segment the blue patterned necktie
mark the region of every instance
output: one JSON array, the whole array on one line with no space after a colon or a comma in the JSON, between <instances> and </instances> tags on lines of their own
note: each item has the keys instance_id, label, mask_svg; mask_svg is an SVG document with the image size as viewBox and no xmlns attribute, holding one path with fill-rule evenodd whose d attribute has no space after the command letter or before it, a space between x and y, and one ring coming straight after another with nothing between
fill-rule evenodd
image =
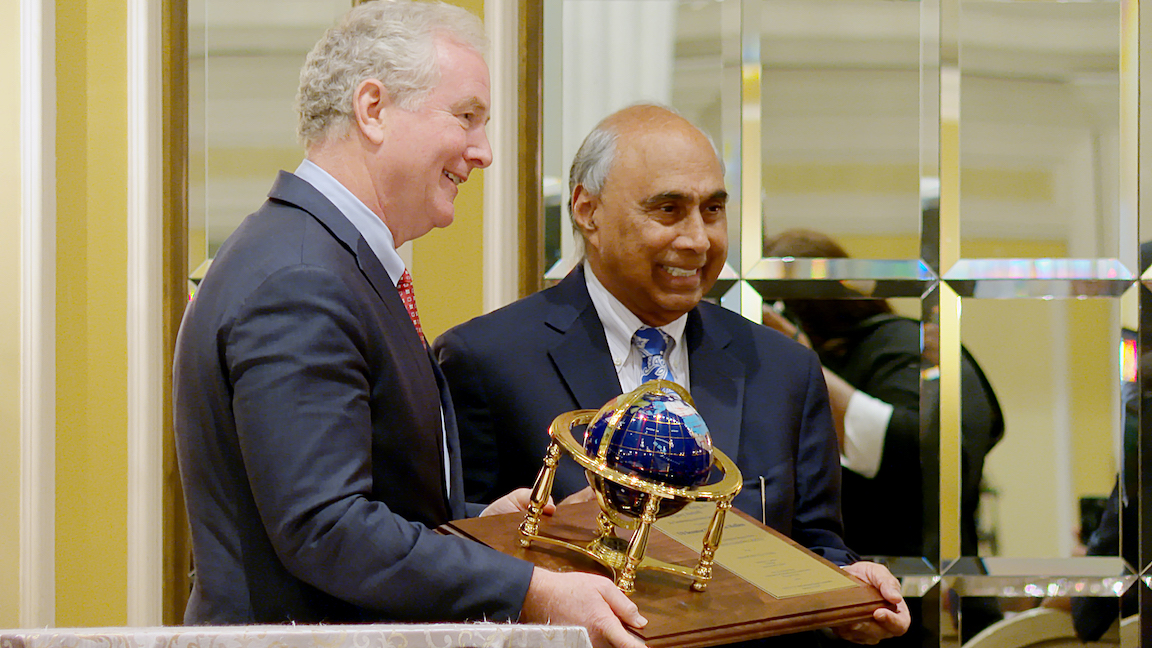
<instances>
[{"instance_id":1,"label":"blue patterned necktie","mask_svg":"<svg viewBox=\"0 0 1152 648\"><path fill-rule=\"evenodd\" d=\"M642 378L641 383L659 379L661 380L676 381L664 354L668 346L668 336L658 329L645 327L637 330L632 339L632 343L639 351L641 355Z\"/></svg>"}]
</instances>

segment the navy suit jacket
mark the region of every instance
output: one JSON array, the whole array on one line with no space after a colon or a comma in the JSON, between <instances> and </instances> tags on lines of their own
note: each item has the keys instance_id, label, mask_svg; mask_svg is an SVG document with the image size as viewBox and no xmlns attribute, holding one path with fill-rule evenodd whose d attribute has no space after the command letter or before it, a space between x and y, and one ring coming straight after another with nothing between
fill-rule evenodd
<instances>
[{"instance_id":1,"label":"navy suit jacket","mask_svg":"<svg viewBox=\"0 0 1152 648\"><path fill-rule=\"evenodd\" d=\"M690 391L716 445L736 461L745 484L734 505L836 563L846 565L857 558L842 542L839 455L821 367L813 352L779 334L720 307L703 302L688 314L686 331L691 379ZM471 501L486 501L516 487L532 485L550 440L547 429L557 414L578 409L597 409L622 392L601 323L587 291L582 265L554 287L451 329L436 341L435 350L452 392L464 455L465 489ZM566 456L559 466L553 492L557 500L588 485L582 469Z\"/></svg>"},{"instance_id":2,"label":"navy suit jacket","mask_svg":"<svg viewBox=\"0 0 1152 648\"><path fill-rule=\"evenodd\" d=\"M358 231L321 193L294 175L282 171L262 208L248 217L221 248L185 315L177 343L174 370L174 399L177 452L192 531L195 573L194 588L185 617L187 623L347 622L381 620L517 619L531 575L531 565L467 541L438 534L428 529L465 514L458 445L451 405L437 368L412 325L391 279ZM451 495L446 491L441 414L443 409L452 479Z\"/></svg>"}]
</instances>

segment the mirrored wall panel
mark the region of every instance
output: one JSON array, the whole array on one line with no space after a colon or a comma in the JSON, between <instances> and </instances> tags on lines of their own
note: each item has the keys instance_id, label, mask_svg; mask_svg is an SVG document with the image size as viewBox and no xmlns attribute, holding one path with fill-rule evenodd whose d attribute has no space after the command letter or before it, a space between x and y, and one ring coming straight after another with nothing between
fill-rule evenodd
<instances>
[{"instance_id":1,"label":"mirrored wall panel","mask_svg":"<svg viewBox=\"0 0 1152 648\"><path fill-rule=\"evenodd\" d=\"M1117 258L1122 237L1119 214L1121 12L1121 2L1010 2L982 0L959 0L959 115L961 256L965 258L1017 258L1022 257ZM1022 250L1020 245L1038 246Z\"/></svg>"},{"instance_id":2,"label":"mirrored wall panel","mask_svg":"<svg viewBox=\"0 0 1152 648\"><path fill-rule=\"evenodd\" d=\"M729 269L724 304L757 321L774 313L805 325L827 369L845 374L854 387L902 404L910 412L911 450L903 450L921 488L913 531L862 510L878 502L845 496L847 535L903 576L905 592L927 606L919 618L926 642L959 645L1002 616L1045 617L1041 602L1066 616L1070 598L1097 598L1117 618L1121 593L1136 589L1138 523L1126 517L1139 508L1140 302L1134 282L1140 274L1138 221L1139 17L1135 2L1106 0L551 0L546 4L545 123L541 152L557 230L570 238L564 206L566 167L582 138L601 117L636 100L668 103L714 138L724 158L729 194ZM893 319L911 335L895 369L853 365L854 348ZM837 244L835 252L801 253L776 241L798 228L813 230ZM904 544L876 545L860 527L880 519ZM858 494L879 483L845 459L845 482ZM561 276L579 256L569 239L555 248L553 276ZM1124 524L1124 543L1101 544L1094 530ZM1112 627L1106 637L1131 645L1135 624ZM884 462L902 458L886 444ZM840 330L819 322L840 318Z\"/></svg>"},{"instance_id":3,"label":"mirrored wall panel","mask_svg":"<svg viewBox=\"0 0 1152 648\"><path fill-rule=\"evenodd\" d=\"M1135 460L1137 423L1132 412L1127 415L1121 395L1131 395L1134 384L1135 331L1123 328L1118 299L1058 300L962 300L961 338L994 390L1003 418L1003 436L990 447L984 469L980 506L981 556L1068 558L1084 554L1084 547L1126 458ZM968 432L976 411L962 412L962 434Z\"/></svg>"},{"instance_id":4,"label":"mirrored wall panel","mask_svg":"<svg viewBox=\"0 0 1152 648\"><path fill-rule=\"evenodd\" d=\"M189 210L190 272L212 255L244 217L260 206L279 169L294 170L304 156L297 141L294 102L300 66L319 35L353 4L350 0L243 0L189 0L189 127L190 147Z\"/></svg>"},{"instance_id":5,"label":"mirrored wall panel","mask_svg":"<svg viewBox=\"0 0 1152 648\"><path fill-rule=\"evenodd\" d=\"M868 243L857 246L861 259L916 258L919 251L921 189L939 191L934 178L920 178L921 60L919 3L881 0L840 1L775 0L759 3L760 112L762 137L761 204L765 232L804 227Z\"/></svg>"}]
</instances>

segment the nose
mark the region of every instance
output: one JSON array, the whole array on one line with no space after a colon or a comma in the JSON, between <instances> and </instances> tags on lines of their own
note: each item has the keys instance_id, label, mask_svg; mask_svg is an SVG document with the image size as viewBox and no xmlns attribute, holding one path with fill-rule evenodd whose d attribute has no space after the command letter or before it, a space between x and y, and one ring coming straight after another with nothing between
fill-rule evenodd
<instances>
[{"instance_id":1,"label":"nose","mask_svg":"<svg viewBox=\"0 0 1152 648\"><path fill-rule=\"evenodd\" d=\"M705 253L711 245L704 219L699 209L693 209L689 215L680 221L681 228L676 240L676 247L698 253Z\"/></svg>"},{"instance_id":2,"label":"nose","mask_svg":"<svg viewBox=\"0 0 1152 648\"><path fill-rule=\"evenodd\" d=\"M493 153L484 128L480 128L473 131L475 132L470 141L465 153L465 157L474 168L486 168L492 163Z\"/></svg>"}]
</instances>

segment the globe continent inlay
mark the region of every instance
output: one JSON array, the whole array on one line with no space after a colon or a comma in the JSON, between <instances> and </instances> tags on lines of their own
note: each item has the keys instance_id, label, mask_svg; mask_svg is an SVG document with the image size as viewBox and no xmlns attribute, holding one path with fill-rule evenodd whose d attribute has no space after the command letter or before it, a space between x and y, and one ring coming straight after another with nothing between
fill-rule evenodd
<instances>
[{"instance_id":1,"label":"globe continent inlay","mask_svg":"<svg viewBox=\"0 0 1152 648\"><path fill-rule=\"evenodd\" d=\"M596 456L604 434L610 434L605 462L610 468L648 480L678 487L689 487L703 485L709 478L712 454L710 435L702 418L694 408L674 391L665 389L646 394L622 413L618 429L610 430L610 422L618 407L604 407L585 430L584 450L591 458ZM608 504L618 511L634 516L642 514L644 494L627 487L606 481L605 495ZM658 515L668 515L684 505L664 500Z\"/></svg>"}]
</instances>

